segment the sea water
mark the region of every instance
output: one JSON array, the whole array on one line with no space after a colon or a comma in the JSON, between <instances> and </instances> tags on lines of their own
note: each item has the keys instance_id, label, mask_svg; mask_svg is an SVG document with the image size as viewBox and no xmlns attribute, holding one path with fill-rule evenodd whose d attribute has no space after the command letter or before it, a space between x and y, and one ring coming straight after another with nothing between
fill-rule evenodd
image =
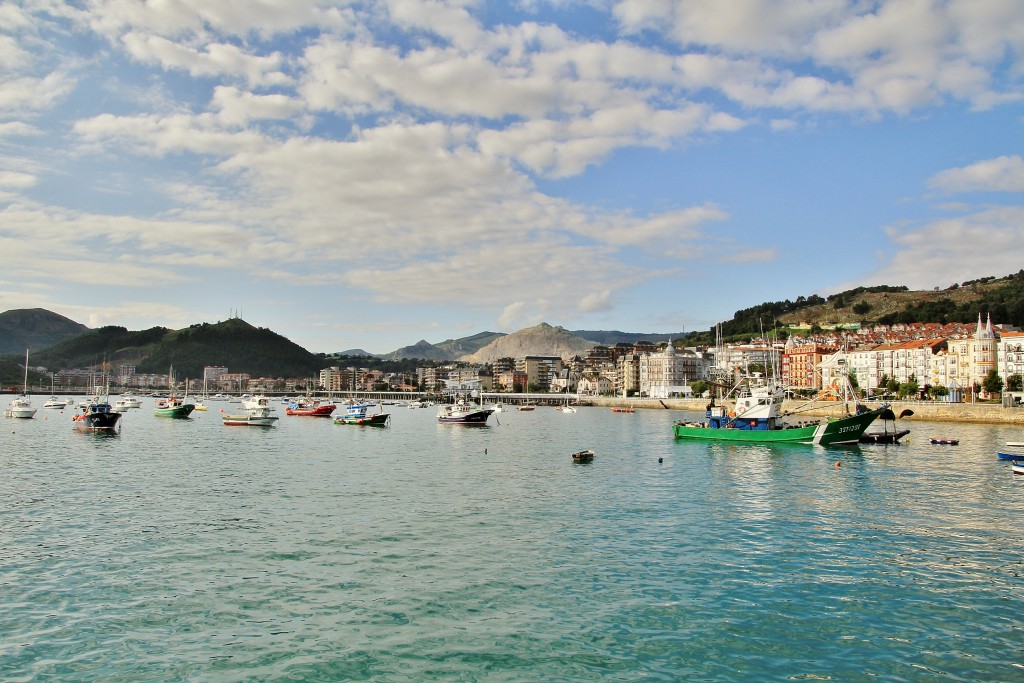
<instances>
[{"instance_id":1,"label":"sea water","mask_svg":"<svg viewBox=\"0 0 1024 683\"><path fill-rule=\"evenodd\" d=\"M1006 441L1023 441L1020 428L911 422L909 444L841 447L720 445L674 441L670 425L686 414L662 409L617 414L600 408L495 413L486 428L436 424L434 410L385 406L393 414L388 428L334 425L329 419L284 416L274 428L224 427L214 404L185 421L153 417L149 404L125 414L117 436L76 433L68 412L40 410L35 419L0 421L0 679L7 681L252 681L261 680L481 681L1024 680L1024 539L1024 479L995 457ZM571 452L588 447L597 453L591 464L572 463ZM932 446L928 437L959 437L959 446Z\"/></svg>"}]
</instances>

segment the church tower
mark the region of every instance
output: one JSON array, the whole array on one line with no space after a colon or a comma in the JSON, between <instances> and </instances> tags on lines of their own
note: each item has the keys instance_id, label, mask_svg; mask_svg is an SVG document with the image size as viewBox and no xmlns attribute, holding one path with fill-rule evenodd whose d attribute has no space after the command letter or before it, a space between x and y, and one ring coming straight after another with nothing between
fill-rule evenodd
<instances>
[{"instance_id":1,"label":"church tower","mask_svg":"<svg viewBox=\"0 0 1024 683\"><path fill-rule=\"evenodd\" d=\"M973 383L981 384L990 372L996 365L996 351L995 336L992 326L990 313L988 314L987 323L983 326L981 313L979 312L976 334L971 341L971 358L972 366L971 379Z\"/></svg>"}]
</instances>

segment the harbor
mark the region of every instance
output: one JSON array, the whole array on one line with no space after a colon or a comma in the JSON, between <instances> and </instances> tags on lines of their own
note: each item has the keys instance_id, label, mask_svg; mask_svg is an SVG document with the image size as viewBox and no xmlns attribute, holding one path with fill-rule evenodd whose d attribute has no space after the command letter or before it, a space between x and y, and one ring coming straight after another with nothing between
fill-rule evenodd
<instances>
[{"instance_id":1,"label":"harbor","mask_svg":"<svg viewBox=\"0 0 1024 683\"><path fill-rule=\"evenodd\" d=\"M792 444L707 444L676 441L670 427L684 412L660 408L615 415L607 406L582 406L571 415L551 407L496 413L484 428L437 424L433 409L393 410L388 426L362 429L282 413L276 426L260 429L224 427L216 410L179 420L159 419L146 406L125 413L119 433L103 435L74 431L69 412L48 412L33 420L10 420L0 459L0 548L7 588L0 596L0 664L11 679L110 680L511 680L777 680L806 678L908 680L927 678L1006 680L1008 668L1024 665L1017 654L1021 544L1015 520L1024 513L1024 482L995 451L1024 438L1018 426L916 421L909 442L832 447ZM945 437L958 445L932 445L928 437Z\"/></svg>"}]
</instances>

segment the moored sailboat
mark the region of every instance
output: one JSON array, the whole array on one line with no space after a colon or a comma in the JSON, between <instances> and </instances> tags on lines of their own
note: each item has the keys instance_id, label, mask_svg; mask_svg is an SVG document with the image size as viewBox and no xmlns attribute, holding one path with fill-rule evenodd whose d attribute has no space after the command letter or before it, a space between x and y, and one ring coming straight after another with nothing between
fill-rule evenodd
<instances>
[{"instance_id":1,"label":"moored sailboat","mask_svg":"<svg viewBox=\"0 0 1024 683\"><path fill-rule=\"evenodd\" d=\"M22 394L11 401L5 413L7 417L26 419L30 419L34 417L36 410L28 396L27 391L27 380L29 351L26 349L24 371L24 382Z\"/></svg>"}]
</instances>

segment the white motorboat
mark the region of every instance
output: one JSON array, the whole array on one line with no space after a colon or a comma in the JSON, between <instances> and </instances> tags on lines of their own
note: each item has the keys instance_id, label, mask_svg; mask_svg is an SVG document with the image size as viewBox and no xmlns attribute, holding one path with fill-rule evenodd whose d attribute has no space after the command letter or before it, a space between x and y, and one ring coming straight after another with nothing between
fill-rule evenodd
<instances>
[{"instance_id":1,"label":"white motorboat","mask_svg":"<svg viewBox=\"0 0 1024 683\"><path fill-rule=\"evenodd\" d=\"M16 398L11 401L8 408L5 412L5 416L15 418L29 419L34 417L36 410L32 405L31 401L28 397L23 395Z\"/></svg>"}]
</instances>

